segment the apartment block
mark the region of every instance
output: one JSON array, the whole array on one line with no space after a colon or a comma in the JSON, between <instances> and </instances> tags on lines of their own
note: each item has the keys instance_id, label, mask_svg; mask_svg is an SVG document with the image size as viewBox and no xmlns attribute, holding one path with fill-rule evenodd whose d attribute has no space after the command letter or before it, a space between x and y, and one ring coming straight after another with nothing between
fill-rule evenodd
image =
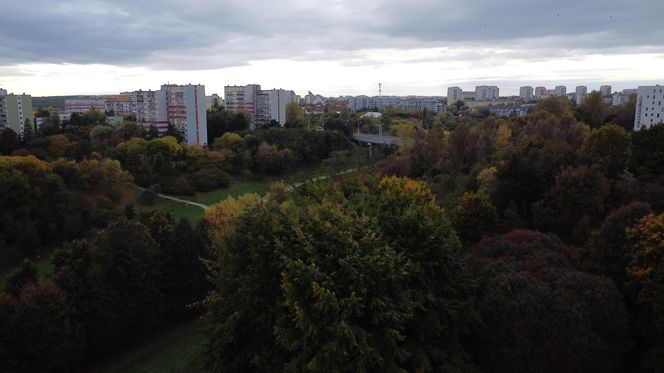
<instances>
[{"instance_id":1,"label":"apartment block","mask_svg":"<svg viewBox=\"0 0 664 373\"><path fill-rule=\"evenodd\" d=\"M602 85L600 88L600 92L602 95L603 96L610 96L612 92L612 86L610 85Z\"/></svg>"},{"instance_id":2,"label":"apartment block","mask_svg":"<svg viewBox=\"0 0 664 373\"><path fill-rule=\"evenodd\" d=\"M260 85L252 84L244 86L226 86L224 89L225 101L227 110L234 112L244 111L250 113L252 117L251 122L251 129L255 129L257 125L267 125L274 121L278 122L283 127L286 122L286 104L294 102L298 102L298 98L293 91L280 89L262 90Z\"/></svg>"},{"instance_id":3,"label":"apartment block","mask_svg":"<svg viewBox=\"0 0 664 373\"><path fill-rule=\"evenodd\" d=\"M496 100L499 98L499 88L496 86L488 86L485 85L481 86L476 86L475 91L475 101Z\"/></svg>"},{"instance_id":4,"label":"apartment block","mask_svg":"<svg viewBox=\"0 0 664 373\"><path fill-rule=\"evenodd\" d=\"M533 99L534 91L533 87L529 86L523 86L525 87L520 87L519 93L519 97L527 101L529 101Z\"/></svg>"},{"instance_id":5,"label":"apartment block","mask_svg":"<svg viewBox=\"0 0 664 373\"><path fill-rule=\"evenodd\" d=\"M547 91L546 87L540 86L536 87L535 86L535 90L534 95L538 97L542 97L542 96L546 95L546 91Z\"/></svg>"},{"instance_id":6,"label":"apartment block","mask_svg":"<svg viewBox=\"0 0 664 373\"><path fill-rule=\"evenodd\" d=\"M459 101L463 101L464 98L462 89L458 87L449 87L447 90L447 105L451 105Z\"/></svg>"},{"instance_id":7,"label":"apartment block","mask_svg":"<svg viewBox=\"0 0 664 373\"><path fill-rule=\"evenodd\" d=\"M87 96L85 97L81 97L66 99L65 102L65 111L72 113L85 113L92 109L102 112L106 111L106 101L103 97L99 96Z\"/></svg>"},{"instance_id":8,"label":"apartment block","mask_svg":"<svg viewBox=\"0 0 664 373\"><path fill-rule=\"evenodd\" d=\"M281 89L271 89L273 90L262 91L267 93L269 105L270 121L274 120L282 126L284 126L286 122L286 106L290 103L297 103L298 101L296 95L293 91Z\"/></svg>"},{"instance_id":9,"label":"apartment block","mask_svg":"<svg viewBox=\"0 0 664 373\"><path fill-rule=\"evenodd\" d=\"M664 123L664 86L658 85L653 86L639 86L637 92L637 98L635 114L634 131L639 130L644 128L648 128L659 123Z\"/></svg>"},{"instance_id":10,"label":"apartment block","mask_svg":"<svg viewBox=\"0 0 664 373\"><path fill-rule=\"evenodd\" d=\"M23 94L19 95L12 94L6 95L0 94L0 95L4 96L4 100L6 109L6 116L4 128L12 128L22 139L26 135L27 126L34 126L34 120L32 102L31 96Z\"/></svg>"},{"instance_id":11,"label":"apartment block","mask_svg":"<svg viewBox=\"0 0 664 373\"><path fill-rule=\"evenodd\" d=\"M554 88L554 92L555 96L561 97L566 95L567 94L566 90L566 86L557 86Z\"/></svg>"},{"instance_id":12,"label":"apartment block","mask_svg":"<svg viewBox=\"0 0 664 373\"><path fill-rule=\"evenodd\" d=\"M178 133L182 135L186 144L207 145L207 114L205 106L205 87L202 85L180 85L168 84L161 86L160 92L157 96L157 103L158 117L165 111L169 125L173 126Z\"/></svg>"},{"instance_id":13,"label":"apartment block","mask_svg":"<svg viewBox=\"0 0 664 373\"><path fill-rule=\"evenodd\" d=\"M150 90L146 91L141 90L130 93L131 99L134 103L134 113L136 116L137 123L142 125L146 129L153 127L157 128L157 129L162 136L167 132L168 128L167 104L165 92L160 90L154 91Z\"/></svg>"},{"instance_id":14,"label":"apartment block","mask_svg":"<svg viewBox=\"0 0 664 373\"><path fill-rule=\"evenodd\" d=\"M3 89L0 89L0 131L4 130L8 126L7 117L7 91Z\"/></svg>"}]
</instances>

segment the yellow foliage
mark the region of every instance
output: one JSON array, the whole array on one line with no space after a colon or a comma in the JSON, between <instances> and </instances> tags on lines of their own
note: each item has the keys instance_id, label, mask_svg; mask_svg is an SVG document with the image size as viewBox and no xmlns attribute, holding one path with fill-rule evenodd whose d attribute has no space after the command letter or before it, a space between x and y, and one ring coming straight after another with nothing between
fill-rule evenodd
<instances>
[{"instance_id":1,"label":"yellow foliage","mask_svg":"<svg viewBox=\"0 0 664 373\"><path fill-rule=\"evenodd\" d=\"M211 225L215 232L222 232L232 228L235 220L243 214L247 209L260 203L261 200L258 194L245 194L237 198L230 197L219 203L212 205L205 213L205 218Z\"/></svg>"},{"instance_id":2,"label":"yellow foliage","mask_svg":"<svg viewBox=\"0 0 664 373\"><path fill-rule=\"evenodd\" d=\"M501 124L498 128L496 135L495 144L495 149L498 151L502 150L510 146L511 144L512 132L510 128L509 128L507 124Z\"/></svg>"}]
</instances>

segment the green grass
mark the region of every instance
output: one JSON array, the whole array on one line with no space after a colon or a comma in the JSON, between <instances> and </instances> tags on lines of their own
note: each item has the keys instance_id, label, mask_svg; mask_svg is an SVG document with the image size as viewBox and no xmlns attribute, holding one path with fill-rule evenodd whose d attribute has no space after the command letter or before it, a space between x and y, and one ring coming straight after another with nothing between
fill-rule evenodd
<instances>
[{"instance_id":1,"label":"green grass","mask_svg":"<svg viewBox=\"0 0 664 373\"><path fill-rule=\"evenodd\" d=\"M105 362L102 366L96 367L93 371L106 373L121 372L197 372L202 370L202 358L204 334L198 327L197 321L178 326L154 337L153 340L147 342L140 346L133 348L118 356L112 361Z\"/></svg>"},{"instance_id":2,"label":"green grass","mask_svg":"<svg viewBox=\"0 0 664 373\"><path fill-rule=\"evenodd\" d=\"M203 215L204 210L196 206L187 205L183 203L158 197L153 205L149 206L143 205L138 202L141 191L133 185L127 185L125 189L126 203L132 203L134 206L137 212L153 210L161 210L169 213L177 220L184 218L189 219L192 223L199 217Z\"/></svg>"},{"instance_id":3,"label":"green grass","mask_svg":"<svg viewBox=\"0 0 664 373\"><path fill-rule=\"evenodd\" d=\"M240 183L232 185L230 187L203 193L197 193L196 195L188 197L180 197L180 198L208 205L212 205L225 199L230 196L235 197L249 193L255 193L263 196L269 189L271 183L275 180L268 180L270 181Z\"/></svg>"}]
</instances>

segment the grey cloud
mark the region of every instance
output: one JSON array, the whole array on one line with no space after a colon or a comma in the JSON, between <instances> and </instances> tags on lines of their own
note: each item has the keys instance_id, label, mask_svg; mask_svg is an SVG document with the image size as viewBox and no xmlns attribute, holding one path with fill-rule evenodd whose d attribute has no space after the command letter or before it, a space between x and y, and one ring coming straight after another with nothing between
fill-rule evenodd
<instances>
[{"instance_id":1,"label":"grey cloud","mask_svg":"<svg viewBox=\"0 0 664 373\"><path fill-rule=\"evenodd\" d=\"M609 0L601 2L572 0L514 1L477 0L470 2L423 0L368 0L362 1L340 0L324 2L295 0L281 1L199 1L147 0L87 1L83 0L27 1L0 0L0 66L31 62L133 65L175 69L206 69L241 65L253 60L275 58L302 60L347 59L351 65L367 60L355 52L375 48L391 48L402 49L436 47L477 47L489 50L493 47L507 49L517 58L541 58L579 54L589 51L612 53L643 51L664 52L664 26L659 19L664 12L664 2L657 0ZM490 52L478 52L481 57L490 58Z\"/></svg>"}]
</instances>

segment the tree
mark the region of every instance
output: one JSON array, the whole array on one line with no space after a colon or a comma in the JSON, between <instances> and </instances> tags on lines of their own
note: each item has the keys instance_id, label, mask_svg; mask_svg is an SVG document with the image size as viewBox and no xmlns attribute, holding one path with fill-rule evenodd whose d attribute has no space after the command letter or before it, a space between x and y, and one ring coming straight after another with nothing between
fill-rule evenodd
<instances>
[{"instance_id":1,"label":"tree","mask_svg":"<svg viewBox=\"0 0 664 373\"><path fill-rule=\"evenodd\" d=\"M620 127L611 124L592 130L586 138L581 149L582 154L592 159L595 164L599 164L602 168L608 177L615 178L625 171L631 154L630 150L631 144L629 133Z\"/></svg>"},{"instance_id":2,"label":"tree","mask_svg":"<svg viewBox=\"0 0 664 373\"><path fill-rule=\"evenodd\" d=\"M632 136L632 157L630 163L630 168L639 179L651 181L664 174L664 145L664 124L658 124L648 128L639 130L634 132Z\"/></svg>"},{"instance_id":3,"label":"tree","mask_svg":"<svg viewBox=\"0 0 664 373\"><path fill-rule=\"evenodd\" d=\"M38 271L34 264L29 259L25 259L21 266L8 275L5 287L6 292L14 296L19 296L23 288L37 282L39 277Z\"/></svg>"},{"instance_id":4,"label":"tree","mask_svg":"<svg viewBox=\"0 0 664 373\"><path fill-rule=\"evenodd\" d=\"M474 265L475 276L478 280L477 302L482 322L476 329L471 343L475 346L475 361L487 372L584 372L591 371L616 372L626 370L625 359L630 348L629 317L621 300L621 295L609 278L590 275L573 270L566 254L568 250L557 237L530 231L514 231L505 235L482 241L470 250Z\"/></svg>"},{"instance_id":5,"label":"tree","mask_svg":"<svg viewBox=\"0 0 664 373\"><path fill-rule=\"evenodd\" d=\"M552 97L548 97L548 98L541 100L537 103L535 107L534 112L545 111L552 114L558 118L562 118L564 114L569 113L571 109L570 108L570 101L564 98Z\"/></svg>"},{"instance_id":6,"label":"tree","mask_svg":"<svg viewBox=\"0 0 664 373\"><path fill-rule=\"evenodd\" d=\"M627 229L627 236L632 247L628 254L627 279L627 285L630 297L635 307L635 316L641 344L642 366L650 371L660 372L664 370L664 326L664 255L664 214L649 214L642 218L632 227Z\"/></svg>"},{"instance_id":7,"label":"tree","mask_svg":"<svg viewBox=\"0 0 664 373\"><path fill-rule=\"evenodd\" d=\"M18 136L14 130L10 128L6 128L0 132L0 155L8 155L10 154L20 147L20 141Z\"/></svg>"},{"instance_id":8,"label":"tree","mask_svg":"<svg viewBox=\"0 0 664 373\"><path fill-rule=\"evenodd\" d=\"M594 91L584 98L582 103L577 110L577 114L582 121L594 128L598 128L604 124L608 109L606 104L604 103L602 94L598 91Z\"/></svg>"},{"instance_id":9,"label":"tree","mask_svg":"<svg viewBox=\"0 0 664 373\"><path fill-rule=\"evenodd\" d=\"M299 127L305 127L307 122L304 111L303 111L301 106L297 103L292 103L286 104L286 127L296 128Z\"/></svg>"},{"instance_id":10,"label":"tree","mask_svg":"<svg viewBox=\"0 0 664 373\"><path fill-rule=\"evenodd\" d=\"M597 168L590 168L586 166L564 169L556 179L555 185L545 194L544 198L536 203L533 208L534 212L534 224L539 230L557 233L564 241L579 244L585 243L588 238L593 223L602 218L605 210L605 201L609 193L608 181Z\"/></svg>"},{"instance_id":11,"label":"tree","mask_svg":"<svg viewBox=\"0 0 664 373\"><path fill-rule=\"evenodd\" d=\"M424 184L407 179L389 178L359 178L339 185L325 187L303 186L293 201L276 202L269 200L244 210L220 235L216 294L208 299L208 366L213 370L241 370L264 371L279 369L328 371L461 370L471 368L460 342L461 332L474 316L469 302L470 284L459 253L459 243L442 209L435 204L434 197Z\"/></svg>"},{"instance_id":12,"label":"tree","mask_svg":"<svg viewBox=\"0 0 664 373\"><path fill-rule=\"evenodd\" d=\"M3 312L3 319L0 323L3 337L0 337L0 355L5 355L0 361L0 370L7 371L38 371L42 372L73 371L80 361L83 341L76 322L72 318L70 312L70 305L64 293L52 281L42 281L38 283L26 286L19 297L9 306L14 309ZM0 308L7 308L6 300L0 299L0 303L5 303Z\"/></svg>"},{"instance_id":13,"label":"tree","mask_svg":"<svg viewBox=\"0 0 664 373\"><path fill-rule=\"evenodd\" d=\"M598 230L594 231L588 243L589 250L588 257L589 261L588 265L592 272L606 276L612 279L618 288L622 288L625 280L625 271L627 267L627 255L630 251L629 242L627 237L626 230L634 225L643 217L652 212L651 208L648 204L641 202L633 202L621 207L607 216L602 225Z\"/></svg>"},{"instance_id":14,"label":"tree","mask_svg":"<svg viewBox=\"0 0 664 373\"><path fill-rule=\"evenodd\" d=\"M496 211L494 207L486 194L480 193L470 193L466 192L458 202L453 213L453 224L462 241L468 243L472 243L477 241L484 235L492 232L495 224L496 216Z\"/></svg>"}]
</instances>

